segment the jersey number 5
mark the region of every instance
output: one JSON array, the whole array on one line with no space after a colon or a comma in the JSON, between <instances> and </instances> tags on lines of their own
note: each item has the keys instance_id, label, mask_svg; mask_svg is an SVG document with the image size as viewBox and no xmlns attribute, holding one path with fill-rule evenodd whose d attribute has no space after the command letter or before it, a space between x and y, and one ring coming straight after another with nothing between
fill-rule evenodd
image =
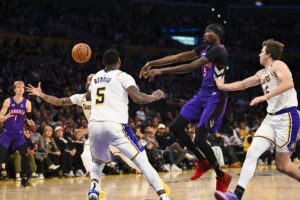
<instances>
[{"instance_id":1,"label":"jersey number 5","mask_svg":"<svg viewBox=\"0 0 300 200\"><path fill-rule=\"evenodd\" d=\"M105 96L104 98L105 87L99 87L101 88L97 88L96 99L96 105L103 104L104 102Z\"/></svg>"}]
</instances>

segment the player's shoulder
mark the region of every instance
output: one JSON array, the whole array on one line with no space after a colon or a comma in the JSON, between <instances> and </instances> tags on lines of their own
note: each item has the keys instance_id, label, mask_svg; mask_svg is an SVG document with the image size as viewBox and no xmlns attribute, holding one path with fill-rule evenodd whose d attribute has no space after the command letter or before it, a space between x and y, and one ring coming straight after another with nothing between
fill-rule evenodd
<instances>
[{"instance_id":1,"label":"player's shoulder","mask_svg":"<svg viewBox=\"0 0 300 200\"><path fill-rule=\"evenodd\" d=\"M215 46L211 49L219 50L217 51L222 51L227 53L227 50L224 44L220 44Z\"/></svg>"},{"instance_id":2,"label":"player's shoulder","mask_svg":"<svg viewBox=\"0 0 300 200\"><path fill-rule=\"evenodd\" d=\"M131 78L133 77L129 74L121 70L116 70L116 72L115 72L117 77L124 78L126 78L131 77Z\"/></svg>"},{"instance_id":3,"label":"player's shoulder","mask_svg":"<svg viewBox=\"0 0 300 200\"><path fill-rule=\"evenodd\" d=\"M9 97L4 100L4 104L10 104L11 100L12 97Z\"/></svg>"},{"instance_id":4,"label":"player's shoulder","mask_svg":"<svg viewBox=\"0 0 300 200\"><path fill-rule=\"evenodd\" d=\"M288 65L284 62L280 60L275 60L273 63L272 67L278 67L282 66L286 66Z\"/></svg>"}]
</instances>

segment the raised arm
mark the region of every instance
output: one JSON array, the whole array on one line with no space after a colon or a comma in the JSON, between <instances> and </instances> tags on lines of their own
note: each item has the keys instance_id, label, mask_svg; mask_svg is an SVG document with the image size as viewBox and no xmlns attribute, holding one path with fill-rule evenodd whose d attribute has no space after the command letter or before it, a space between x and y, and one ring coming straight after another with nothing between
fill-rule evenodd
<instances>
[{"instance_id":1,"label":"raised arm","mask_svg":"<svg viewBox=\"0 0 300 200\"><path fill-rule=\"evenodd\" d=\"M157 90L150 95L148 95L144 93L140 92L139 88L135 86L131 86L127 88L128 94L135 103L140 104L148 104L153 102L156 101L160 100L161 98L165 98L165 95L163 91L159 90Z\"/></svg>"},{"instance_id":2,"label":"raised arm","mask_svg":"<svg viewBox=\"0 0 300 200\"><path fill-rule=\"evenodd\" d=\"M219 89L225 91L235 91L244 90L250 87L252 87L256 86L260 84L260 81L259 74L262 72L260 71L256 73L256 74L241 81L237 81L232 83L225 84L224 81L224 77L221 79L215 79L216 84L218 88Z\"/></svg>"},{"instance_id":3,"label":"raised arm","mask_svg":"<svg viewBox=\"0 0 300 200\"><path fill-rule=\"evenodd\" d=\"M183 61L191 60L197 58L197 54L194 49L190 51L183 52L175 55L173 55L167 56L160 59L150 61L145 64L140 71L139 76L140 78L144 76L145 78L145 76L150 69L151 67L158 66L162 66L178 62Z\"/></svg>"},{"instance_id":4,"label":"raised arm","mask_svg":"<svg viewBox=\"0 0 300 200\"><path fill-rule=\"evenodd\" d=\"M57 106L67 106L74 105L69 97L59 98L58 98L54 96L48 95L42 92L41 87L41 82L40 84L39 82L38 87L35 87L30 84L27 86L26 87L26 91L29 92L30 95L35 95L41 98L49 103L54 105Z\"/></svg>"}]
</instances>

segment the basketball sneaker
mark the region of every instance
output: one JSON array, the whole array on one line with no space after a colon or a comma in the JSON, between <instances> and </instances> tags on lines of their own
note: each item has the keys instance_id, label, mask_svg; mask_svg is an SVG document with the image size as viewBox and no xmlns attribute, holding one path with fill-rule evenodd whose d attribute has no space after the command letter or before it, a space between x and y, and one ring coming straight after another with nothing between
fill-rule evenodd
<instances>
[{"instance_id":1,"label":"basketball sneaker","mask_svg":"<svg viewBox=\"0 0 300 200\"><path fill-rule=\"evenodd\" d=\"M165 194L164 194L160 196L160 200L170 200L170 198Z\"/></svg>"},{"instance_id":2,"label":"basketball sneaker","mask_svg":"<svg viewBox=\"0 0 300 200\"><path fill-rule=\"evenodd\" d=\"M1 169L0 167L0 175L1 179L6 179L7 177L7 171L5 169Z\"/></svg>"},{"instance_id":3,"label":"basketball sneaker","mask_svg":"<svg viewBox=\"0 0 300 200\"><path fill-rule=\"evenodd\" d=\"M16 173L15 178L16 181L21 181L22 180L21 177L20 173Z\"/></svg>"},{"instance_id":4,"label":"basketball sneaker","mask_svg":"<svg viewBox=\"0 0 300 200\"><path fill-rule=\"evenodd\" d=\"M99 195L98 193L98 198L95 198L95 196L98 192L96 190L92 189L91 189L88 194L88 198L87 196L86 200L101 200L102 198L102 200L106 199L106 193L104 191L100 191ZM95 195L92 195L93 197L94 198L90 198L90 194L92 190L94 191Z\"/></svg>"},{"instance_id":5,"label":"basketball sneaker","mask_svg":"<svg viewBox=\"0 0 300 200\"><path fill-rule=\"evenodd\" d=\"M204 160L202 161L198 160L196 164L196 168L193 174L190 178L190 180L195 180L199 178L206 172L212 168L212 167L208 161L209 160Z\"/></svg>"},{"instance_id":6,"label":"basketball sneaker","mask_svg":"<svg viewBox=\"0 0 300 200\"><path fill-rule=\"evenodd\" d=\"M214 194L215 198L218 200L239 200L235 193L231 192L226 192L216 191Z\"/></svg>"},{"instance_id":7,"label":"basketball sneaker","mask_svg":"<svg viewBox=\"0 0 300 200\"><path fill-rule=\"evenodd\" d=\"M216 189L217 191L226 192L231 181L232 177L228 174L224 172L224 176L222 177L216 177L217 180L216 185Z\"/></svg>"},{"instance_id":8,"label":"basketball sneaker","mask_svg":"<svg viewBox=\"0 0 300 200\"><path fill-rule=\"evenodd\" d=\"M22 186L26 187L31 186L31 185L27 179L28 178L22 178L21 181Z\"/></svg>"},{"instance_id":9,"label":"basketball sneaker","mask_svg":"<svg viewBox=\"0 0 300 200\"><path fill-rule=\"evenodd\" d=\"M98 200L99 198L99 194L95 189L91 189L88 194L88 200Z\"/></svg>"}]
</instances>

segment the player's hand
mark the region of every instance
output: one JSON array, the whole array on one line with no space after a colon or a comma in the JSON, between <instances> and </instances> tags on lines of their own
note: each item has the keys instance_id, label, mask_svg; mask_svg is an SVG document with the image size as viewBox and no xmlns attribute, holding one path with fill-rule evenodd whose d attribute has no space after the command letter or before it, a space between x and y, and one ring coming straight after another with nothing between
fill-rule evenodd
<instances>
[{"instance_id":1,"label":"player's hand","mask_svg":"<svg viewBox=\"0 0 300 200\"><path fill-rule=\"evenodd\" d=\"M222 87L224 84L225 80L225 76L220 77L222 78L216 78L214 79L217 87L219 88L217 89L222 89Z\"/></svg>"},{"instance_id":2,"label":"player's hand","mask_svg":"<svg viewBox=\"0 0 300 200\"><path fill-rule=\"evenodd\" d=\"M142 67L142 68L139 73L139 77L141 80L142 77L147 78L148 76L149 71L151 68L151 67L148 62Z\"/></svg>"},{"instance_id":3,"label":"player's hand","mask_svg":"<svg viewBox=\"0 0 300 200\"><path fill-rule=\"evenodd\" d=\"M161 69L151 69L148 73L149 81L153 81L155 76L157 75L161 75L162 73Z\"/></svg>"},{"instance_id":4,"label":"player's hand","mask_svg":"<svg viewBox=\"0 0 300 200\"><path fill-rule=\"evenodd\" d=\"M38 85L38 87L35 87L30 84L27 85L29 86L26 86L26 91L29 92L29 95L35 95L40 97L42 95L41 82L39 82Z\"/></svg>"},{"instance_id":5,"label":"player's hand","mask_svg":"<svg viewBox=\"0 0 300 200\"><path fill-rule=\"evenodd\" d=\"M151 94L155 97L156 100L161 100L159 99L165 98L165 93L161 90L160 89L155 91Z\"/></svg>"},{"instance_id":6,"label":"player's hand","mask_svg":"<svg viewBox=\"0 0 300 200\"><path fill-rule=\"evenodd\" d=\"M26 119L27 124L32 127L36 126L35 125L34 121L30 119Z\"/></svg>"},{"instance_id":7,"label":"player's hand","mask_svg":"<svg viewBox=\"0 0 300 200\"><path fill-rule=\"evenodd\" d=\"M8 114L4 116L2 115L0 115L0 122L3 122L12 117L14 117L14 115L11 115L9 112Z\"/></svg>"},{"instance_id":8,"label":"player's hand","mask_svg":"<svg viewBox=\"0 0 300 200\"><path fill-rule=\"evenodd\" d=\"M268 98L264 95L262 96L260 96L255 98L250 102L250 106L254 106L265 101L267 101Z\"/></svg>"},{"instance_id":9,"label":"player's hand","mask_svg":"<svg viewBox=\"0 0 300 200\"><path fill-rule=\"evenodd\" d=\"M83 136L88 134L88 129L86 128L80 128L78 129L74 129L74 133L75 137L79 139Z\"/></svg>"}]
</instances>

